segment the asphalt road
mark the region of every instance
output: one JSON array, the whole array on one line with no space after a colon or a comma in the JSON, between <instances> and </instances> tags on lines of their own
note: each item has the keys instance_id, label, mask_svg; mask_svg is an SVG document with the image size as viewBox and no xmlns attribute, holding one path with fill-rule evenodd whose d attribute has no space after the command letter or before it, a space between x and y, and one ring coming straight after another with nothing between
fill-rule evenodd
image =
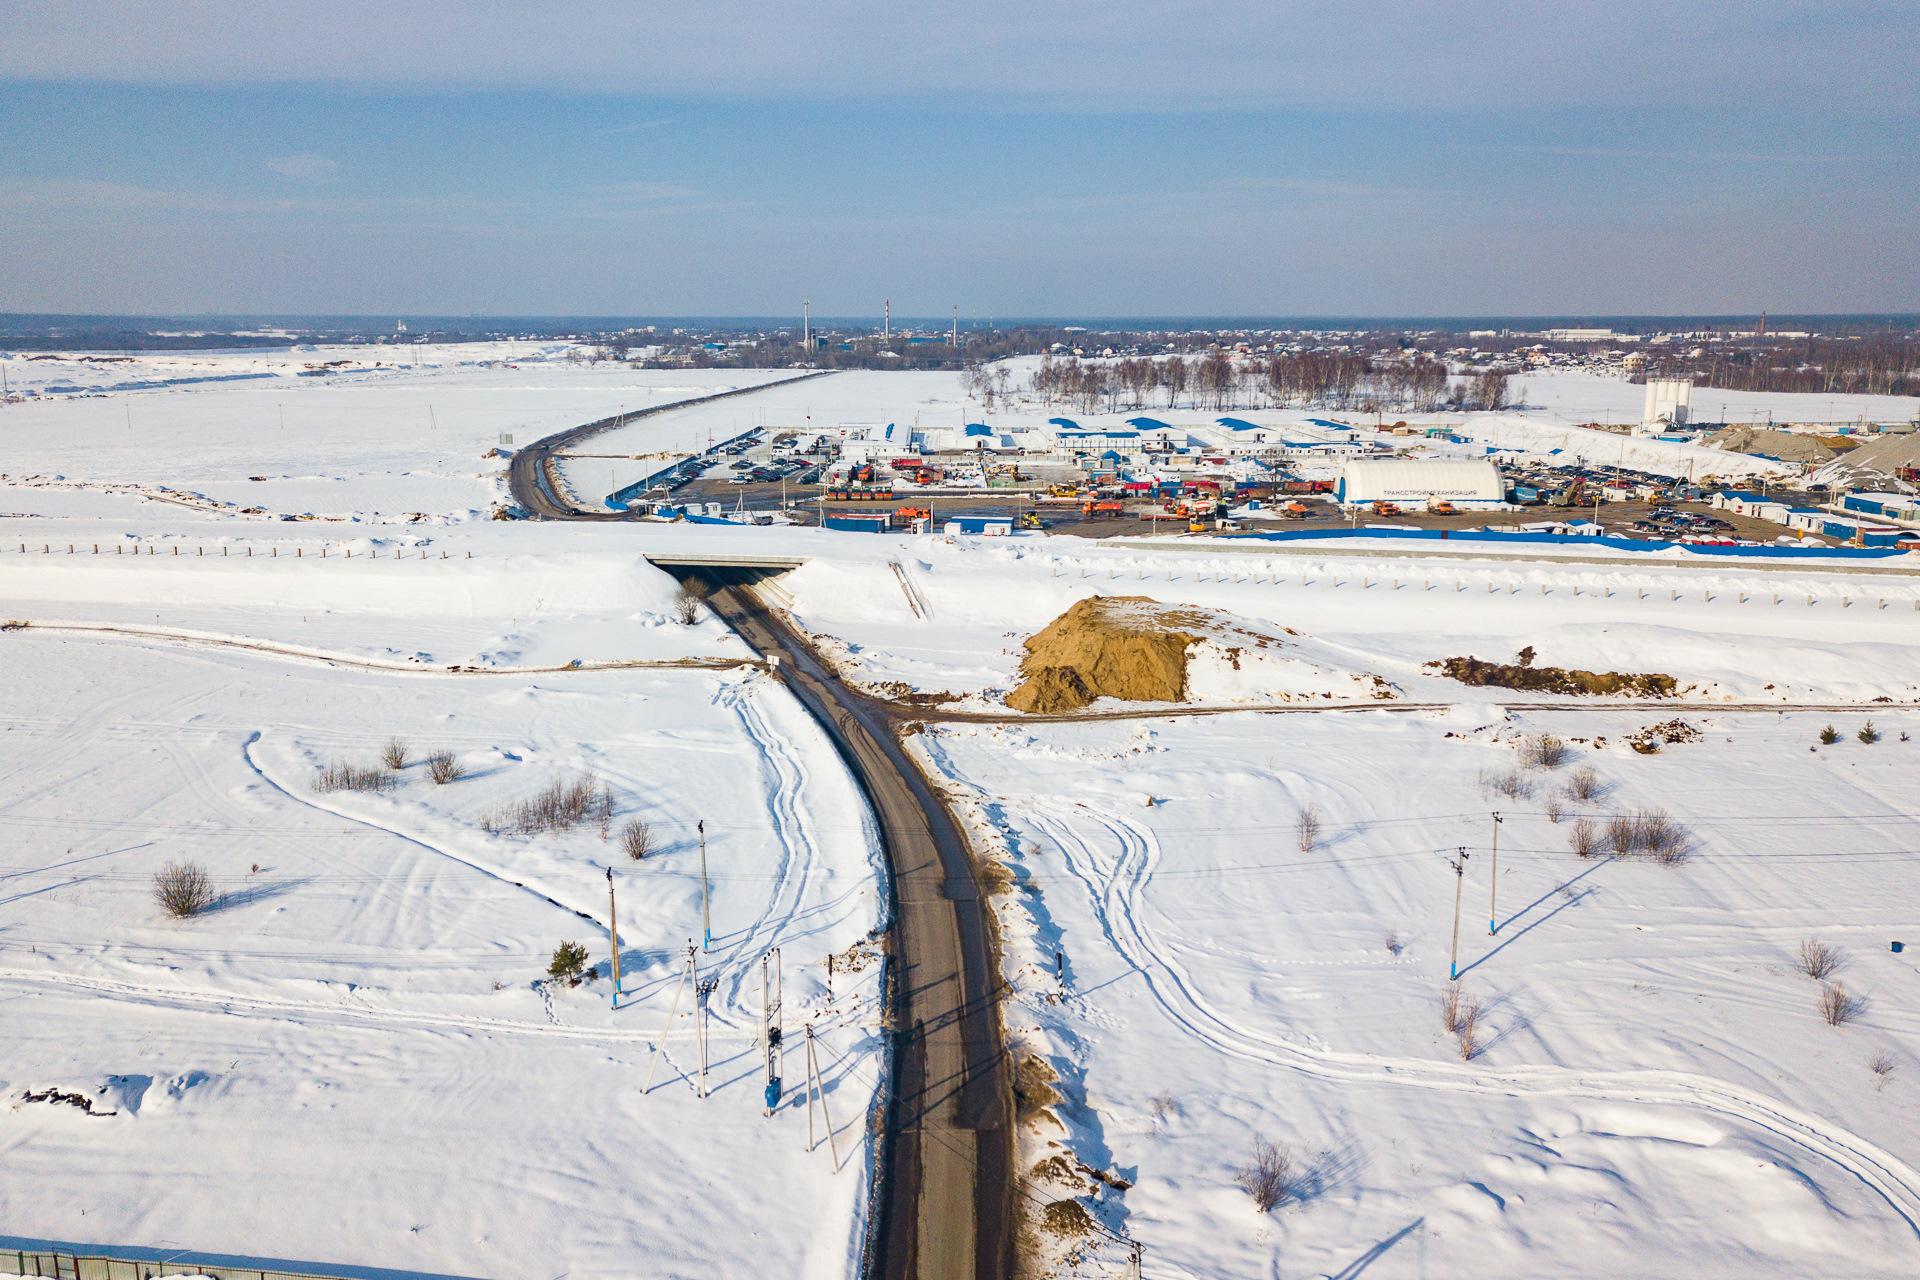
<instances>
[{"instance_id":1,"label":"asphalt road","mask_svg":"<svg viewBox=\"0 0 1920 1280\"><path fill-rule=\"evenodd\" d=\"M555 489L549 465L556 453L600 433L656 414L786 385L811 378L828 376L826 371L656 406L587 423L545 437L519 449L511 458L508 471L510 492L516 504L540 518L566 520L616 520L624 518L624 513L607 510L585 510L571 506Z\"/></svg>"},{"instance_id":2,"label":"asphalt road","mask_svg":"<svg viewBox=\"0 0 1920 1280\"><path fill-rule=\"evenodd\" d=\"M881 1176L885 1181L872 1275L889 1280L1007 1280L1014 1271L1014 1117L1010 1076L997 1004L998 978L989 909L979 892L968 847L946 806L900 746L884 706L854 694L812 648L764 607L745 584L754 574L706 565L700 576L719 584L709 603L758 653L779 660L780 675L831 736L875 808L892 873L894 1094ZM578 510L554 490L548 465L556 451L647 414L700 402L684 402L569 428L524 447L510 460L510 486L515 502L539 518L569 520L621 519L621 513Z\"/></svg>"},{"instance_id":3,"label":"asphalt road","mask_svg":"<svg viewBox=\"0 0 1920 1280\"><path fill-rule=\"evenodd\" d=\"M1004 1280L1013 1270L1013 1105L996 999L998 984L987 905L980 895L967 845L946 807L899 744L884 707L850 691L809 645L762 605L737 571L702 569L722 583L708 600L717 613L766 659L832 737L876 809L893 875L895 1080L889 1160L892 1184L884 1209L878 1274L889 1280Z\"/></svg>"}]
</instances>

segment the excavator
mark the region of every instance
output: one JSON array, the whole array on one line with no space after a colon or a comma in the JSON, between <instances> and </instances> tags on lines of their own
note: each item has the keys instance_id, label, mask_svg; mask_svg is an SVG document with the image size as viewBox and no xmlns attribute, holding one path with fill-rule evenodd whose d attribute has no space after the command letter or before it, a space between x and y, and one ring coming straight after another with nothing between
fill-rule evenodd
<instances>
[{"instance_id":1,"label":"excavator","mask_svg":"<svg viewBox=\"0 0 1920 1280\"><path fill-rule=\"evenodd\" d=\"M1585 486L1586 482L1584 477L1576 477L1570 484L1556 494L1553 499L1553 505L1564 508L1584 505L1587 501Z\"/></svg>"}]
</instances>

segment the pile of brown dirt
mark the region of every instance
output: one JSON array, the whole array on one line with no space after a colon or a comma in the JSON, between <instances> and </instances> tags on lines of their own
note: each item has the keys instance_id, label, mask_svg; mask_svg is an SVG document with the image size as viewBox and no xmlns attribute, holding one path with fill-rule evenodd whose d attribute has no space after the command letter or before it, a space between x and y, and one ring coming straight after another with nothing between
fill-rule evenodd
<instances>
[{"instance_id":1,"label":"pile of brown dirt","mask_svg":"<svg viewBox=\"0 0 1920 1280\"><path fill-rule=\"evenodd\" d=\"M1438 668L1443 675L1472 686L1492 686L1560 694L1589 696L1611 694L1647 697L1670 697L1677 692L1675 677L1661 673L1600 673L1575 669L1489 663L1467 655L1425 664L1431 668Z\"/></svg>"},{"instance_id":2,"label":"pile of brown dirt","mask_svg":"<svg viewBox=\"0 0 1920 1280\"><path fill-rule=\"evenodd\" d=\"M1078 602L1024 644L1027 652L1020 669L1026 681L1006 698L1008 706L1024 712L1047 714L1079 710L1101 697L1150 702L1179 702L1185 697L1187 648L1199 637L1175 627L1166 607L1144 597L1094 597Z\"/></svg>"}]
</instances>

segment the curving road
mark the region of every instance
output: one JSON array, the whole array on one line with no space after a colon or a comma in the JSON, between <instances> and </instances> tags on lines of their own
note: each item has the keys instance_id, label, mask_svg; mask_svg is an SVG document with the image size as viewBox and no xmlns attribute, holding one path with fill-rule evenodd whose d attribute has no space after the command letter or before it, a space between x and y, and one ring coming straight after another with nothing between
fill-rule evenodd
<instances>
[{"instance_id":1,"label":"curving road","mask_svg":"<svg viewBox=\"0 0 1920 1280\"><path fill-rule=\"evenodd\" d=\"M1014 1110L998 1004L998 972L989 907L980 894L966 841L949 810L898 743L885 706L848 690L825 660L758 600L749 587L763 569L705 565L698 572L717 587L708 602L777 672L830 735L874 807L892 874L893 954L893 1094L878 1190L878 1222L862 1275L878 1280L1005 1280L1014 1272ZM619 520L623 513L581 510L568 503L551 482L553 452L652 412L704 402L698 399L586 424L526 445L513 458L508 472L514 501L540 519Z\"/></svg>"},{"instance_id":2,"label":"curving road","mask_svg":"<svg viewBox=\"0 0 1920 1280\"><path fill-rule=\"evenodd\" d=\"M585 510L570 505L557 490L551 467L556 452L577 444L593 436L652 415L779 387L827 375L833 371L822 371L782 380L673 402L582 424L543 438L519 449L510 460L508 474L510 491L516 504L540 518L566 520L623 520L625 513L601 509Z\"/></svg>"},{"instance_id":3,"label":"curving road","mask_svg":"<svg viewBox=\"0 0 1920 1280\"><path fill-rule=\"evenodd\" d=\"M764 606L744 583L752 571L701 570L723 580L708 602L764 658L828 732L860 781L876 812L893 874L895 1085L887 1166L890 1175L873 1274L892 1280L1001 1280L1012 1273L1013 1107L997 1006L998 980L987 905L978 890L966 841L945 806L899 744L883 706L850 691L817 652Z\"/></svg>"}]
</instances>

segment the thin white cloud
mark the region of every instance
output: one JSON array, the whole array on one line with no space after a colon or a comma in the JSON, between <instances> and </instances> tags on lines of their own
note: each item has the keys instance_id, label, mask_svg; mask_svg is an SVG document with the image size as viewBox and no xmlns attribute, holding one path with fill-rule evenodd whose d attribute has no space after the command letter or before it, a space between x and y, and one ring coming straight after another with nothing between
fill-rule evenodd
<instances>
[{"instance_id":1,"label":"thin white cloud","mask_svg":"<svg viewBox=\"0 0 1920 1280\"><path fill-rule=\"evenodd\" d=\"M264 161L266 167L288 178L305 183L321 182L333 176L340 168L337 162L327 157L309 153L300 153L270 158Z\"/></svg>"},{"instance_id":2,"label":"thin white cloud","mask_svg":"<svg viewBox=\"0 0 1920 1280\"><path fill-rule=\"evenodd\" d=\"M1265 105L1454 111L1488 106L1791 105L1796 111L1901 112L1920 106L1920 80L1911 75L1911 50L1920 44L1920 6L1901 0L1569 0L1544 6L1529 0L1378 0L1364 7L1334 0L979 0L821 0L797 7L721 0L698 6L609 0L415 0L335 0L322 6L278 0L144 0L136 21L126 0L42 7L0 42L0 80L222 86L322 85L404 90L520 88L719 99L936 97L971 103L1131 111Z\"/></svg>"}]
</instances>

